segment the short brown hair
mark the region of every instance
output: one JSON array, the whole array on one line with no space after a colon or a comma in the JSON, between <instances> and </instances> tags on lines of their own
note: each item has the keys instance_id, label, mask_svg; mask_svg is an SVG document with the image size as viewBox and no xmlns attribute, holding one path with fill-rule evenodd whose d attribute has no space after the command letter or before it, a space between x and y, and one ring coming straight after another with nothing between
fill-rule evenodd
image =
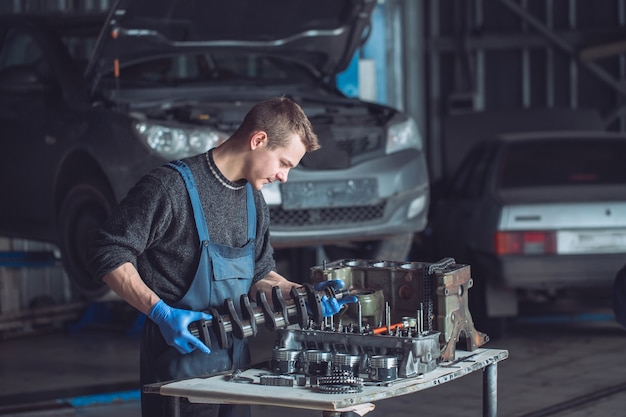
<instances>
[{"instance_id":1,"label":"short brown hair","mask_svg":"<svg viewBox=\"0 0 626 417\"><path fill-rule=\"evenodd\" d=\"M317 136L313 131L310 121L302 109L298 104L286 97L283 96L270 99L257 103L246 115L237 132L248 135L258 131L263 131L267 133L268 137L268 149L272 150L286 145L289 136L295 133L300 136L305 146L307 152L315 151L320 148Z\"/></svg>"}]
</instances>

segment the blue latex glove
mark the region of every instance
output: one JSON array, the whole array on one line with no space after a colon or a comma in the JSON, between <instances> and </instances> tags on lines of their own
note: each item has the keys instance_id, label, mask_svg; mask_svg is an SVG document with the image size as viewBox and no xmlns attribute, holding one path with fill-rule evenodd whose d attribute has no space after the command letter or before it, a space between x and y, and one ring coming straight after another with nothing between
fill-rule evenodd
<instances>
[{"instance_id":1,"label":"blue latex glove","mask_svg":"<svg viewBox=\"0 0 626 417\"><path fill-rule=\"evenodd\" d=\"M345 295L339 300L334 297L330 297L324 294L321 298L322 311L324 318L338 313L344 304L353 303L358 301L357 297L353 295ZM337 280L331 280L320 282L313 287L317 291L321 291L329 286L338 292L345 286L344 281L336 279Z\"/></svg>"},{"instance_id":2,"label":"blue latex glove","mask_svg":"<svg viewBox=\"0 0 626 417\"><path fill-rule=\"evenodd\" d=\"M209 348L199 339L190 333L188 329L189 324L202 319L211 321L212 317L209 313L179 309L171 307L162 300L158 301L149 312L148 317L157 324L166 341L170 346L174 347L182 354L186 354L198 349L207 354L211 352Z\"/></svg>"}]
</instances>

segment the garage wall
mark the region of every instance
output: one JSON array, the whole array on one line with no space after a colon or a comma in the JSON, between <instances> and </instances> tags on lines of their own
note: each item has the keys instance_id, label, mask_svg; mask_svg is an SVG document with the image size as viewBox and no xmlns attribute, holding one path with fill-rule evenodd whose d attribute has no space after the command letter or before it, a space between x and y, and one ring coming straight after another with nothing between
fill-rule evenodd
<instances>
[{"instance_id":1,"label":"garage wall","mask_svg":"<svg viewBox=\"0 0 626 417\"><path fill-rule=\"evenodd\" d=\"M0 238L0 340L46 332L60 328L67 323L76 322L83 313L86 304L74 293L70 282L59 262L54 261L58 258L58 250L51 244L18 239Z\"/></svg>"},{"instance_id":2,"label":"garage wall","mask_svg":"<svg viewBox=\"0 0 626 417\"><path fill-rule=\"evenodd\" d=\"M625 89L624 82L626 67L626 0L541 0L426 0L416 19L426 16L424 59L427 74L422 81L423 89L416 92L425 94L430 169L434 180L440 177L442 162L443 120L450 115L473 112L485 112L513 109L546 108L595 109L600 113L606 130L624 131L626 127Z\"/></svg>"},{"instance_id":3,"label":"garage wall","mask_svg":"<svg viewBox=\"0 0 626 417\"><path fill-rule=\"evenodd\" d=\"M4 256L0 259L0 313L12 312L31 307L38 306L62 304L71 301L73 297L70 283L59 263L55 262L51 263L42 261L43 255L49 254L52 259L58 251L54 246L46 243L36 242L19 239L0 238L0 251ZM42 255L37 259L27 258L27 254L37 254Z\"/></svg>"},{"instance_id":4,"label":"garage wall","mask_svg":"<svg viewBox=\"0 0 626 417\"><path fill-rule=\"evenodd\" d=\"M0 4L0 13L29 12L50 12L62 10L91 11L101 10L108 10L113 0L3 0Z\"/></svg>"}]
</instances>

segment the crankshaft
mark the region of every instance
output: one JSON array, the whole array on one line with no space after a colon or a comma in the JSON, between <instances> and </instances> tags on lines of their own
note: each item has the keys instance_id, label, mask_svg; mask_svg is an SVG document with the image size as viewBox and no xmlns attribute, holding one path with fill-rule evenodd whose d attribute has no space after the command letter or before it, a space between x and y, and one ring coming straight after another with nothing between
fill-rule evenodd
<instances>
[{"instance_id":1,"label":"crankshaft","mask_svg":"<svg viewBox=\"0 0 626 417\"><path fill-rule=\"evenodd\" d=\"M209 308L206 312L212 315L212 320L200 320L190 324L189 329L192 334L197 337L210 348L211 344L211 333L216 339L221 349L229 348L232 343L228 336L229 332L238 339L257 335L258 327L263 324L271 331L286 328L293 324L297 324L302 328L307 328L311 322L319 324L324 320L322 301L322 297L326 297L340 299L347 294L348 290L336 291L330 285L318 292L311 284L305 284L300 287L292 287L290 293L293 303L286 302L279 287L272 287L272 304L271 308L266 295L263 291L257 291L256 306L251 302L247 294L241 294L239 309L231 298L227 298L224 302L224 308L225 314L221 314L214 308Z\"/></svg>"}]
</instances>

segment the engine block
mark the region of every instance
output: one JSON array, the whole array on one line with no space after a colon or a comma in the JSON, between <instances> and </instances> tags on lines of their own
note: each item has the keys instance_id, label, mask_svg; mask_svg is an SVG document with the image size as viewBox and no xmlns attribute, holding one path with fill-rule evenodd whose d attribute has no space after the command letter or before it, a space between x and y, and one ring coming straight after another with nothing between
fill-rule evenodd
<instances>
[{"instance_id":1,"label":"engine block","mask_svg":"<svg viewBox=\"0 0 626 417\"><path fill-rule=\"evenodd\" d=\"M446 258L436 263L378 261L354 259L343 259L313 267L311 271L311 280L315 283L326 280L339 279L343 280L347 289L360 300L357 306L352 304L333 320L341 320L343 324L351 323L369 326L374 328L399 326L404 322L413 320L421 324L420 335L424 332L437 333L441 354L437 356L443 361L455 360L456 345L461 339L465 339L466 350L472 351L485 344L490 339L487 335L476 330L468 306L468 291L473 285L469 265L458 264L451 258ZM362 311L358 314L357 308Z\"/></svg>"},{"instance_id":2,"label":"engine block","mask_svg":"<svg viewBox=\"0 0 626 417\"><path fill-rule=\"evenodd\" d=\"M310 329L286 329L279 331L279 341L277 349L286 349L296 352L302 352L300 370L305 370L309 367L307 362L319 361L319 355L307 358L307 352L328 352L333 354L329 358L331 362L336 361L337 355L347 355L354 358L357 368L352 370L355 375L364 372L375 370L376 366L372 364L378 358L392 358L397 376L403 378L412 377L432 371L436 368L440 358L439 339L439 332L428 332L418 335L411 332L398 331L388 335L376 335L368 333L360 333L329 331ZM341 364L333 363L334 369L338 368Z\"/></svg>"}]
</instances>

